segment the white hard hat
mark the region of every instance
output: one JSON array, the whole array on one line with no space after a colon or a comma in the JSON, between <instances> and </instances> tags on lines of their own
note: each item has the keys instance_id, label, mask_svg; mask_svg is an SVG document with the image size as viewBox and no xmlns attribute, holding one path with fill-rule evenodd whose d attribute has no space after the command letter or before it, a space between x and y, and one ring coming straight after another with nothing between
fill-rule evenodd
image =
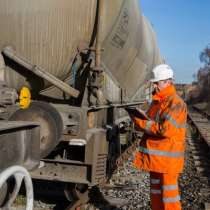
<instances>
[{"instance_id":1,"label":"white hard hat","mask_svg":"<svg viewBox=\"0 0 210 210\"><path fill-rule=\"evenodd\" d=\"M163 80L170 79L170 78L173 79L173 71L171 67L169 65L165 64L161 64L157 66L152 70L153 74L153 78L149 81L154 82L155 82Z\"/></svg>"}]
</instances>

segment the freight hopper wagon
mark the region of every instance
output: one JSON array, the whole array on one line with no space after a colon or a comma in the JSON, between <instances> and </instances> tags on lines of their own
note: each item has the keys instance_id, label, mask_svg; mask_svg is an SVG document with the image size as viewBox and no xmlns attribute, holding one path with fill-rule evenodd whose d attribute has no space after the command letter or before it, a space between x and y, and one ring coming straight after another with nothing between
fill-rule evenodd
<instances>
[{"instance_id":1,"label":"freight hopper wagon","mask_svg":"<svg viewBox=\"0 0 210 210\"><path fill-rule=\"evenodd\" d=\"M150 24L140 11L137 0L21 0L0 0L0 86L0 167L1 171L12 165L20 164L27 168L34 179L65 182L89 186L102 183L108 176L121 153L122 139L124 147L132 143L132 138L124 131L129 130L129 124L121 107L134 104L131 99L149 78L153 67L162 62L156 43L155 36Z\"/></svg>"}]
</instances>

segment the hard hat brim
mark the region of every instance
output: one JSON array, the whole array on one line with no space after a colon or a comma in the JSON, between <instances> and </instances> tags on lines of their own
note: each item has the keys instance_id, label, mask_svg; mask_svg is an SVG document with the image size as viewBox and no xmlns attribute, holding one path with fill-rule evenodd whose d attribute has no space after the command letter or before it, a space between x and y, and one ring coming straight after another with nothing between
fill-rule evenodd
<instances>
[{"instance_id":1,"label":"hard hat brim","mask_svg":"<svg viewBox=\"0 0 210 210\"><path fill-rule=\"evenodd\" d=\"M166 78L158 79L152 78L154 79L150 79L150 82L154 83L155 82L161 81L169 79L172 79L173 81L173 77L168 77Z\"/></svg>"},{"instance_id":2,"label":"hard hat brim","mask_svg":"<svg viewBox=\"0 0 210 210\"><path fill-rule=\"evenodd\" d=\"M155 83L153 82L158 82L160 80L156 79L150 79L150 82Z\"/></svg>"}]
</instances>

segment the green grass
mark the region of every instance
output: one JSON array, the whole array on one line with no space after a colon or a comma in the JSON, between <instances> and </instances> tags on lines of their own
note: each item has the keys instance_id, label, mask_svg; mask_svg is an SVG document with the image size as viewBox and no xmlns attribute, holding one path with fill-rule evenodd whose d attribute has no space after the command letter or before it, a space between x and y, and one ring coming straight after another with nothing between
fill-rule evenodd
<instances>
[{"instance_id":1,"label":"green grass","mask_svg":"<svg viewBox=\"0 0 210 210\"><path fill-rule=\"evenodd\" d=\"M26 205L26 197L23 195L18 195L14 203L15 206L21 206L19 205L24 206Z\"/></svg>"}]
</instances>

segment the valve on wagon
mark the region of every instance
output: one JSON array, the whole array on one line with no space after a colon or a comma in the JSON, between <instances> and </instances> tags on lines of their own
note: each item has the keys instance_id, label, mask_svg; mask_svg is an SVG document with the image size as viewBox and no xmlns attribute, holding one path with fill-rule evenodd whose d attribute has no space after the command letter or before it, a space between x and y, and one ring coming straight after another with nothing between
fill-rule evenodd
<instances>
[{"instance_id":1,"label":"valve on wagon","mask_svg":"<svg viewBox=\"0 0 210 210\"><path fill-rule=\"evenodd\" d=\"M15 103L18 98L18 96L16 90L12 88L6 87L8 86L4 83L6 82L0 81L0 106L12 105L15 104Z\"/></svg>"}]
</instances>

